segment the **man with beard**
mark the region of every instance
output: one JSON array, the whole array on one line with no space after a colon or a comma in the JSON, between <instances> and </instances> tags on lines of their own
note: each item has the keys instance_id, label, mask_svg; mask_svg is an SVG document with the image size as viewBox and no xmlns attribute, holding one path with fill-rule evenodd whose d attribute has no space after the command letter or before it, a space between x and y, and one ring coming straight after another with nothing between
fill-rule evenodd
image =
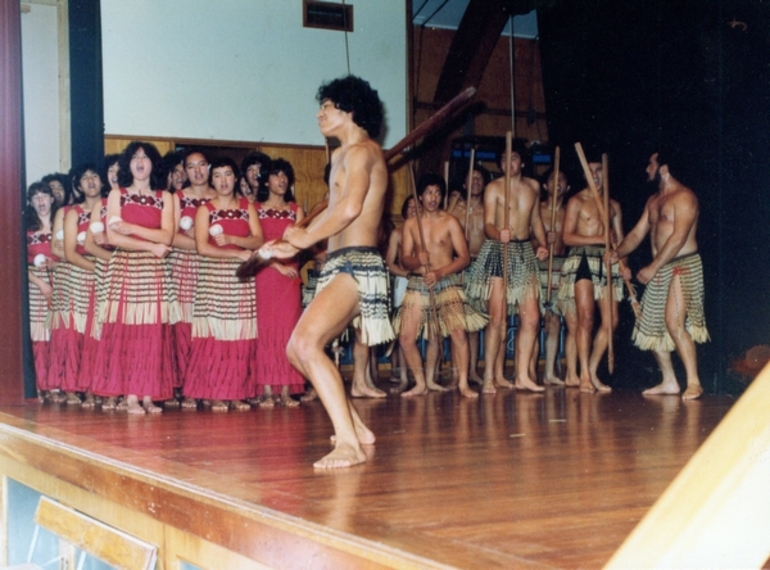
<instances>
[{"instance_id":1,"label":"man with beard","mask_svg":"<svg viewBox=\"0 0 770 570\"><path fill-rule=\"evenodd\" d=\"M662 374L662 383L644 391L644 395L679 394L681 390L672 367L671 352L675 349L682 360L686 371L686 389L682 396L684 400L696 399L704 392L698 377L695 342L702 343L709 340L703 308L704 291L701 260L696 239L696 234L699 211L697 198L692 190L675 179L671 172L671 157L660 151L651 155L646 171L650 181L656 184L657 192L650 197L639 222L611 254L610 259L614 262L635 250L647 234L651 234L652 262L637 273L637 279L647 286L641 304L642 317L637 320L632 339L641 350L652 350Z\"/></svg>"},{"instance_id":2,"label":"man with beard","mask_svg":"<svg viewBox=\"0 0 770 570\"><path fill-rule=\"evenodd\" d=\"M425 394L429 390L444 391L434 380L440 343L443 337L451 336L452 358L457 369L460 393L465 397L475 398L479 395L468 387L469 358L467 332L480 330L486 323L486 318L468 305L458 275L470 262L470 256L461 225L456 218L440 208L447 190L443 178L436 174L426 174L419 181L417 192L421 207L417 217L407 219L404 224L402 241L401 260L403 267L412 272L402 304L394 323L405 358L416 381L415 387L401 395L406 397ZM420 354L415 344L420 332L429 339L424 372Z\"/></svg>"}]
</instances>

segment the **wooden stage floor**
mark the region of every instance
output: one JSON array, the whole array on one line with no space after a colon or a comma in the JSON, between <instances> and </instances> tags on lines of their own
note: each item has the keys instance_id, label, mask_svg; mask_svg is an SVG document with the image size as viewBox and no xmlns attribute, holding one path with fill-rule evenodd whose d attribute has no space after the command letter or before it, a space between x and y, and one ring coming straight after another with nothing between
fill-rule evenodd
<instances>
[{"instance_id":1,"label":"wooden stage floor","mask_svg":"<svg viewBox=\"0 0 770 570\"><path fill-rule=\"evenodd\" d=\"M298 537L319 534L358 554L371 550L371 567L546 568L598 568L604 564L730 408L733 398L710 396L685 404L675 396L647 397L621 390L605 395L580 394L576 389L548 389L544 395L506 391L471 402L454 393L429 395L412 399L356 400L361 416L378 437L366 464L337 472L314 471L311 464L329 450L330 422L318 401L293 409L280 408L224 413L172 410L157 416L128 417L125 413L92 411L38 404L0 408L0 448L7 453L10 439L37 438L141 474L151 482L155 476L165 485L173 485L296 528ZM265 563L281 567L313 567L300 553L301 542L290 551L271 553L264 543ZM22 446L13 453L44 469L46 458L35 458ZM58 463L50 468L57 477L78 479ZM97 493L98 476L82 486ZM161 516L167 509L162 503L147 508Z\"/></svg>"}]
</instances>

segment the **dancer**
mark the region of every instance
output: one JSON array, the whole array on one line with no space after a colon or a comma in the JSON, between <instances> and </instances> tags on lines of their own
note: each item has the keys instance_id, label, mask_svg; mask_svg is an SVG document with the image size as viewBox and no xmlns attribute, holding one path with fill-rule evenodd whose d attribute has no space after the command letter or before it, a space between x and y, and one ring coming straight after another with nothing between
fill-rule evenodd
<instances>
[{"instance_id":1,"label":"dancer","mask_svg":"<svg viewBox=\"0 0 770 570\"><path fill-rule=\"evenodd\" d=\"M208 181L215 188L216 196L198 207L195 222L195 241L200 258L193 313L192 341L184 388L186 398L212 400L212 411L247 410L251 407L245 400L253 395L253 384L250 377L250 369L255 355L257 332L257 304L254 280L240 281L234 274L240 262L248 260L254 250L263 244L263 235L254 205L235 192L238 171L235 161L225 157L213 160Z\"/></svg>"},{"instance_id":2,"label":"dancer","mask_svg":"<svg viewBox=\"0 0 770 570\"><path fill-rule=\"evenodd\" d=\"M254 366L257 401L261 407L272 407L275 401L273 397L276 391L279 403L291 408L300 404L291 395L304 393L304 380L287 358L285 349L302 312L300 279L297 259L283 260L275 259L258 272L256 277L257 311L259 318L259 335ZM265 240L280 239L287 228L301 221L305 215L303 209L295 203L293 188L295 180L293 167L288 161L280 158L261 165L260 178L263 182L258 191L256 210Z\"/></svg>"},{"instance_id":3,"label":"dancer","mask_svg":"<svg viewBox=\"0 0 770 570\"><path fill-rule=\"evenodd\" d=\"M374 434L364 425L351 401L347 398L339 370L325 352L326 345L339 336L354 318L362 329L364 343L374 345L392 340L393 333L388 316L388 276L377 249L379 224L383 209L383 201L388 182L388 172L381 148L373 139L379 135L383 118L382 105L377 93L366 81L354 76L348 76L320 86L317 98L321 106L317 116L321 133L326 137L334 137L342 144L333 152L330 176L330 195L328 209L306 229L288 228L284 236L286 243L270 243L264 249L264 253L290 259L299 251L328 238L328 255L314 298L301 317L287 346L287 353L293 365L312 382L333 423L335 433L334 450L314 464L319 468L342 468L364 462L366 457L361 444L374 444Z\"/></svg>"},{"instance_id":4,"label":"dancer","mask_svg":"<svg viewBox=\"0 0 770 570\"><path fill-rule=\"evenodd\" d=\"M703 308L704 290L702 265L696 238L699 211L697 198L693 191L675 178L672 172L676 167L672 157L661 151L651 155L646 171L650 182L656 185L658 191L650 197L640 220L610 256L613 263L637 248L646 235L650 233L653 258L652 262L637 273L637 279L647 286L641 303L642 317L636 321L633 336L634 343L643 350L652 350L662 374L662 382L642 393L646 395L679 394L681 390L672 365L671 352L676 350L683 362L686 372L686 388L682 396L683 401L697 398L704 392L698 376L695 343L710 341Z\"/></svg>"}]
</instances>

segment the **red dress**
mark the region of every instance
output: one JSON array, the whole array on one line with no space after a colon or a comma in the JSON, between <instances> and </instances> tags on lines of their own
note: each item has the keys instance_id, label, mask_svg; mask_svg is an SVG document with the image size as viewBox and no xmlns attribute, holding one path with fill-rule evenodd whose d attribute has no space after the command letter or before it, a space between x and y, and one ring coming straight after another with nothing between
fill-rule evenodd
<instances>
[{"instance_id":1,"label":"red dress","mask_svg":"<svg viewBox=\"0 0 770 570\"><path fill-rule=\"evenodd\" d=\"M61 291L66 303L52 312L50 352L51 356L50 375L60 383L61 389L68 392L85 391L90 388L90 377L80 377L80 370L84 339L94 287L94 273L64 261L57 266L55 281L57 290ZM81 239L85 234L90 222L90 212L84 211L81 205L71 206L78 214L77 231L78 237L76 249L79 254L91 260L95 259L85 251ZM67 269L58 272L59 266Z\"/></svg>"},{"instance_id":2,"label":"red dress","mask_svg":"<svg viewBox=\"0 0 770 570\"><path fill-rule=\"evenodd\" d=\"M185 397L222 400L240 400L253 396L253 388L250 381L250 368L254 355L254 340L257 334L257 310L253 279L242 282L236 277L235 272L241 261L236 258L230 259L199 256L199 271L193 311L191 348L183 390ZM200 208L207 208L210 226L217 224L223 228L224 234L242 237L250 236L248 201L240 197L237 210L216 210L209 201ZM218 247L214 239L210 237L209 244ZM227 245L226 249L241 249L234 245Z\"/></svg>"},{"instance_id":3,"label":"red dress","mask_svg":"<svg viewBox=\"0 0 770 570\"><path fill-rule=\"evenodd\" d=\"M37 390L44 390L58 389L59 385L52 382L49 377L49 364L50 330L46 323L49 316L49 308L48 301L37 286L30 281L28 290L29 302L30 332L32 343ZM43 281L50 283L49 273L45 266L35 268L34 261L37 255L42 254L51 259L59 259L51 253L52 234L27 231L27 256L28 270Z\"/></svg>"},{"instance_id":4,"label":"red dress","mask_svg":"<svg viewBox=\"0 0 770 570\"><path fill-rule=\"evenodd\" d=\"M169 256L171 267L172 283L175 289L181 312L181 320L174 325L174 341L178 371L178 383L177 387L181 387L185 377L190 354L194 296L196 291L199 265L199 256L195 250L174 249ZM180 220L186 216L195 219L198 207L208 202L208 198L196 198L185 195L183 189L176 192L180 202ZM181 227L176 230L183 233L185 231Z\"/></svg>"},{"instance_id":5,"label":"red dress","mask_svg":"<svg viewBox=\"0 0 770 570\"><path fill-rule=\"evenodd\" d=\"M94 394L102 396L115 396L126 394L151 397L155 400L165 400L172 396L176 368L172 342L171 325L179 320L179 307L170 285L170 269L167 261L147 252L116 248L109 263L102 292L104 299L99 304L97 317L101 326L101 335L92 387ZM131 194L120 188L120 216L124 221L150 228L160 228L163 208L163 193L157 190L150 196Z\"/></svg>"},{"instance_id":6,"label":"red dress","mask_svg":"<svg viewBox=\"0 0 770 570\"><path fill-rule=\"evenodd\" d=\"M255 381L257 385L257 393L262 394L266 385L280 388L285 385L290 385L290 393L295 394L304 392L304 379L289 362L285 352L290 337L301 315L301 278L288 278L272 267L268 266L259 271L256 278L257 298L257 310L259 317L259 337L257 343L257 354L255 364ZM289 210L276 210L258 205L258 213L264 236L266 241L282 237L286 228L296 223L297 213L297 204L292 202L289 206ZM292 266L297 270L297 262L291 262Z\"/></svg>"}]
</instances>

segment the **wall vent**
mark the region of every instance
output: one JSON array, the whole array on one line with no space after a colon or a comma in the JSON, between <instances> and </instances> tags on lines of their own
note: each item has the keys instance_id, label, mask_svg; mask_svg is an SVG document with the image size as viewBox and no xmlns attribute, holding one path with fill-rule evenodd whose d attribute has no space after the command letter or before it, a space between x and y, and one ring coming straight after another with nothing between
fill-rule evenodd
<instances>
[{"instance_id":1,"label":"wall vent","mask_svg":"<svg viewBox=\"0 0 770 570\"><path fill-rule=\"evenodd\" d=\"M303 0L303 27L318 28L351 32L353 31L353 6L340 3L336 3L313 0Z\"/></svg>"}]
</instances>

